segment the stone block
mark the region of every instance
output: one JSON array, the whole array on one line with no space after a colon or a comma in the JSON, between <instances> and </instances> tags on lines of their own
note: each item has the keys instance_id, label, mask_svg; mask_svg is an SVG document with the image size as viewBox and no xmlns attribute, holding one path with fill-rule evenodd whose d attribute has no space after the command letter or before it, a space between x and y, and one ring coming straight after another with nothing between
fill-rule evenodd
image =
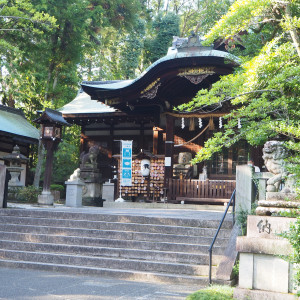
<instances>
[{"instance_id":1,"label":"stone block","mask_svg":"<svg viewBox=\"0 0 300 300\"><path fill-rule=\"evenodd\" d=\"M237 240L236 247L237 251L245 253L263 254L278 255L287 255L291 253L292 252L292 248L288 241L284 239L271 239L252 237L254 238L244 237L238 237Z\"/></svg>"},{"instance_id":2,"label":"stone block","mask_svg":"<svg viewBox=\"0 0 300 300\"><path fill-rule=\"evenodd\" d=\"M73 181L66 181L65 183L67 187L66 192L66 206L73 207L81 207L82 205L82 187L84 186L84 182L78 179L77 179Z\"/></svg>"},{"instance_id":3,"label":"stone block","mask_svg":"<svg viewBox=\"0 0 300 300\"><path fill-rule=\"evenodd\" d=\"M85 184L83 188L83 198L97 198L101 197L102 193L102 184L98 183L93 183L85 182Z\"/></svg>"},{"instance_id":4,"label":"stone block","mask_svg":"<svg viewBox=\"0 0 300 300\"><path fill-rule=\"evenodd\" d=\"M289 201L291 200L295 200L297 196L297 194L293 193L275 192L267 192L266 195L266 200L276 200L274 201L281 200Z\"/></svg>"},{"instance_id":5,"label":"stone block","mask_svg":"<svg viewBox=\"0 0 300 300\"><path fill-rule=\"evenodd\" d=\"M297 220L294 218L279 217L265 216L259 216L249 215L247 222L247 237L265 238L270 239L280 239L279 234L289 230L290 224L295 222Z\"/></svg>"},{"instance_id":6,"label":"stone block","mask_svg":"<svg viewBox=\"0 0 300 300\"><path fill-rule=\"evenodd\" d=\"M240 253L239 273L239 285L241 288L252 289L253 287L253 254L251 253Z\"/></svg>"},{"instance_id":7,"label":"stone block","mask_svg":"<svg viewBox=\"0 0 300 300\"><path fill-rule=\"evenodd\" d=\"M251 205L254 199L253 183L252 180L254 169L252 166L246 165L241 165L236 167L236 210L237 214L241 210L250 212L251 210Z\"/></svg>"},{"instance_id":8,"label":"stone block","mask_svg":"<svg viewBox=\"0 0 300 300\"><path fill-rule=\"evenodd\" d=\"M114 200L114 190L115 186L113 182L108 181L103 184L102 194L102 198L106 200L108 202L113 202Z\"/></svg>"},{"instance_id":9,"label":"stone block","mask_svg":"<svg viewBox=\"0 0 300 300\"><path fill-rule=\"evenodd\" d=\"M254 256L254 262L253 267L254 265L253 276L253 289L265 290L284 293L289 293L289 262L285 261L278 257L269 255L259 254Z\"/></svg>"},{"instance_id":10,"label":"stone block","mask_svg":"<svg viewBox=\"0 0 300 300\"><path fill-rule=\"evenodd\" d=\"M295 300L299 298L295 295L291 294L286 294L275 292L256 290L252 290L240 288L236 288L235 287L233 297L234 295L234 299L247 300Z\"/></svg>"},{"instance_id":11,"label":"stone block","mask_svg":"<svg viewBox=\"0 0 300 300\"><path fill-rule=\"evenodd\" d=\"M38 195L38 204L43 205L53 205L54 201L54 198L50 191L42 191L42 194L40 195Z\"/></svg>"}]
</instances>

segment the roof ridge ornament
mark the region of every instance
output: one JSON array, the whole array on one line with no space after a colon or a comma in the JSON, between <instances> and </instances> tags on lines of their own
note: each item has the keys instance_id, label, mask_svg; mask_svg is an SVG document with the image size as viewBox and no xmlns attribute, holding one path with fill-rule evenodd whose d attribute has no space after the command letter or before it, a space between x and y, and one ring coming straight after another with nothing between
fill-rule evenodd
<instances>
[{"instance_id":1,"label":"roof ridge ornament","mask_svg":"<svg viewBox=\"0 0 300 300\"><path fill-rule=\"evenodd\" d=\"M173 36L172 48L173 50L177 49L178 52L182 52L189 51L189 48L201 48L201 50L212 50L213 48L213 46L204 46L202 45L202 41L200 37L192 31L191 35L187 38L181 38L177 36Z\"/></svg>"}]
</instances>

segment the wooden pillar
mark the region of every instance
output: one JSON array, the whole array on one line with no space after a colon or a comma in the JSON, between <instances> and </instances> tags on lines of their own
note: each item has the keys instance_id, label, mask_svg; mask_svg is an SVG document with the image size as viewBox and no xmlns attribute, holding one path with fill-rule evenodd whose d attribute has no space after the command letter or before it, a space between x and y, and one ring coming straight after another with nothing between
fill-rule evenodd
<instances>
[{"instance_id":1,"label":"wooden pillar","mask_svg":"<svg viewBox=\"0 0 300 300\"><path fill-rule=\"evenodd\" d=\"M158 127L153 127L153 154L156 155L158 154Z\"/></svg>"},{"instance_id":2,"label":"wooden pillar","mask_svg":"<svg viewBox=\"0 0 300 300\"><path fill-rule=\"evenodd\" d=\"M144 134L145 136L144 130L145 132L144 127L145 127L143 121L140 126L140 139L139 143L140 145L140 149L145 149L144 140Z\"/></svg>"},{"instance_id":3,"label":"wooden pillar","mask_svg":"<svg viewBox=\"0 0 300 300\"><path fill-rule=\"evenodd\" d=\"M108 141L108 158L111 159L112 159L112 155L115 153L113 153L114 141L114 126L113 122L110 126L110 135Z\"/></svg>"},{"instance_id":4,"label":"wooden pillar","mask_svg":"<svg viewBox=\"0 0 300 300\"><path fill-rule=\"evenodd\" d=\"M169 182L169 181L172 177L173 169L173 158L174 138L174 117L170 116L171 115L166 115L166 131L165 152L165 173L164 184L167 189Z\"/></svg>"}]
</instances>

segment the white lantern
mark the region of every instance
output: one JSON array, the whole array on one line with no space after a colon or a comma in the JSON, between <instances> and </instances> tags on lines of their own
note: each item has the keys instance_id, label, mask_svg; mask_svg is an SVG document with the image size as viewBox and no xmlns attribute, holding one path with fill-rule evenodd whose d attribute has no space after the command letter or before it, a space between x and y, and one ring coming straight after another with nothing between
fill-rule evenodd
<instances>
[{"instance_id":1,"label":"white lantern","mask_svg":"<svg viewBox=\"0 0 300 300\"><path fill-rule=\"evenodd\" d=\"M141 172L142 176L144 176L145 177L150 175L150 160L148 159L142 159L141 162Z\"/></svg>"}]
</instances>

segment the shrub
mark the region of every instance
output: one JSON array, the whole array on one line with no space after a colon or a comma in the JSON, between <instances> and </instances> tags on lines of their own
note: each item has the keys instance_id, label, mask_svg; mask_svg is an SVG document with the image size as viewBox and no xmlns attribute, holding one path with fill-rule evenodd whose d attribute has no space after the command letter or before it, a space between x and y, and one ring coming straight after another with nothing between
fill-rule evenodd
<instances>
[{"instance_id":1,"label":"shrub","mask_svg":"<svg viewBox=\"0 0 300 300\"><path fill-rule=\"evenodd\" d=\"M37 203L38 199L38 195L40 194L41 190L40 188L37 188L33 186L27 186L17 191L16 199L21 202L33 203Z\"/></svg>"},{"instance_id":2,"label":"shrub","mask_svg":"<svg viewBox=\"0 0 300 300\"><path fill-rule=\"evenodd\" d=\"M50 190L54 190L62 192L64 191L64 186L57 184L51 184L50 186Z\"/></svg>"},{"instance_id":3,"label":"shrub","mask_svg":"<svg viewBox=\"0 0 300 300\"><path fill-rule=\"evenodd\" d=\"M300 267L299 269L300 263L300 217L298 217L296 222L291 224L290 227L289 231L281 234L283 237L287 238L292 246L293 250L293 253L288 257L287 258L288 261L295 264L296 268L296 272L294 284L296 289L300 287ZM298 291L299 295L300 291Z\"/></svg>"},{"instance_id":4,"label":"shrub","mask_svg":"<svg viewBox=\"0 0 300 300\"><path fill-rule=\"evenodd\" d=\"M213 285L211 286L206 288L202 290L196 292L190 295L185 299L187 300L224 300L233 299L233 288L228 286L223 286Z\"/></svg>"}]
</instances>

